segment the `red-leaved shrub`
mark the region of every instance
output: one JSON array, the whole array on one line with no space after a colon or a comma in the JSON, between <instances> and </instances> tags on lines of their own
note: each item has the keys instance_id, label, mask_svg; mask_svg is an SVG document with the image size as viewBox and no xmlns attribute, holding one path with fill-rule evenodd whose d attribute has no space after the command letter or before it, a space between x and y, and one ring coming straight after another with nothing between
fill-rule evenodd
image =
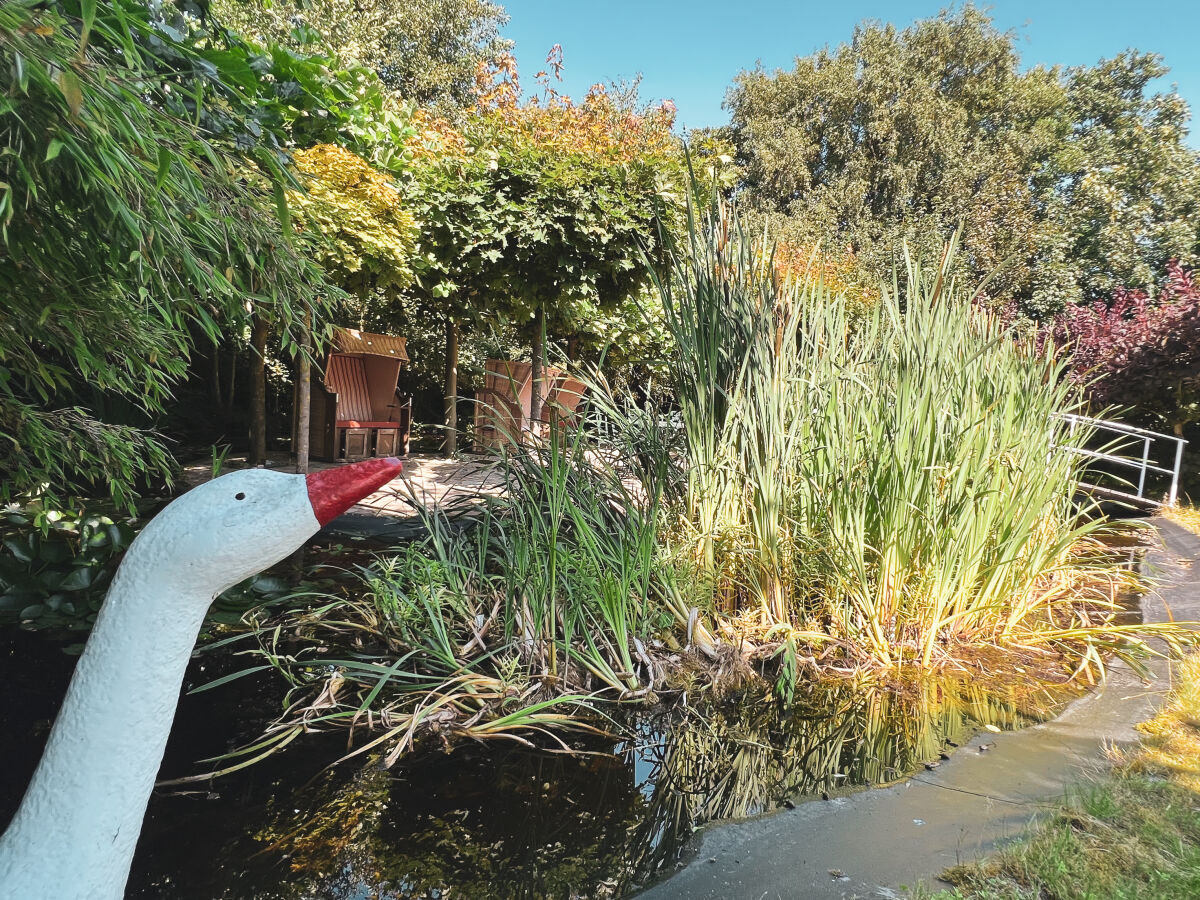
<instances>
[{"instance_id":1,"label":"red-leaved shrub","mask_svg":"<svg viewBox=\"0 0 1200 900\"><path fill-rule=\"evenodd\" d=\"M1068 307L1050 326L1049 335L1071 355L1072 377L1086 385L1091 398L1098 405L1128 406L1146 417L1176 427L1196 419L1200 411L1200 290L1191 274L1174 261L1168 267L1168 278L1158 296L1151 299L1144 291L1120 289L1110 301Z\"/></svg>"}]
</instances>

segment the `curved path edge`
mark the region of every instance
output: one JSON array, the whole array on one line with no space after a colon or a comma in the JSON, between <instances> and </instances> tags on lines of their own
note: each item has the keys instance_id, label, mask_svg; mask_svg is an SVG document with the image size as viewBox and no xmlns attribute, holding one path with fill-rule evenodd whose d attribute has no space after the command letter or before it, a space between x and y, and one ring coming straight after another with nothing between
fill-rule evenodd
<instances>
[{"instance_id":1,"label":"curved path edge","mask_svg":"<svg viewBox=\"0 0 1200 900\"><path fill-rule=\"evenodd\" d=\"M1164 660L1154 660L1155 681L1147 685L1123 665L1112 666L1104 686L1075 701L1055 720L1015 732L978 735L933 772L924 772L898 784L824 801L817 799L756 819L710 825L702 832L692 860L667 879L638 895L638 900L871 900L900 897L919 881L933 882L944 868L989 854L1001 843L1020 834L1038 812L1057 802L1082 775L1105 765L1105 748L1137 741L1135 725L1153 715L1170 685L1170 668ZM1200 558L1200 538L1162 518L1155 519L1161 540L1145 554L1145 572L1158 583L1142 600L1145 621L1200 621ZM990 752L979 752L980 744L994 745Z\"/></svg>"}]
</instances>

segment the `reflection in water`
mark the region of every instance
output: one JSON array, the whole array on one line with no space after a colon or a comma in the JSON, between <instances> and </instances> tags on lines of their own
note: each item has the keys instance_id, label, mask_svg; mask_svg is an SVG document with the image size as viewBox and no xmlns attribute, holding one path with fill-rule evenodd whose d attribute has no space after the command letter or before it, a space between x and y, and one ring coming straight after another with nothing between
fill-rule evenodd
<instances>
[{"instance_id":1,"label":"reflection in water","mask_svg":"<svg viewBox=\"0 0 1200 900\"><path fill-rule=\"evenodd\" d=\"M1045 716L1031 707L1018 704L1012 690L997 694L966 682L942 682L908 685L900 694L851 684L817 686L798 698L787 716L763 697L749 696L707 718L694 713L684 728L676 728L654 757L655 769L646 817L632 846L642 849L628 860L628 874L633 881L647 881L675 861L694 827L711 821L752 816L773 809L792 798L896 781L968 737L980 724L1010 729Z\"/></svg>"},{"instance_id":2,"label":"reflection in water","mask_svg":"<svg viewBox=\"0 0 1200 900\"><path fill-rule=\"evenodd\" d=\"M523 747L465 746L450 754L432 754L387 772L376 768L329 772L306 790L279 793L251 825L242 806L242 836L225 845L223 876L196 879L197 896L263 900L306 898L397 898L526 900L621 897L674 866L695 828L708 821L760 814L794 798L896 780L970 735L982 723L1008 729L1045 715L1009 692L944 682L909 685L898 693L845 684L811 687L785 712L766 693L750 692L706 708L680 709L630 722L635 738L620 742L593 740L581 747L590 755L576 756L538 752ZM176 880L170 892L156 893L152 877L131 897L183 896Z\"/></svg>"}]
</instances>

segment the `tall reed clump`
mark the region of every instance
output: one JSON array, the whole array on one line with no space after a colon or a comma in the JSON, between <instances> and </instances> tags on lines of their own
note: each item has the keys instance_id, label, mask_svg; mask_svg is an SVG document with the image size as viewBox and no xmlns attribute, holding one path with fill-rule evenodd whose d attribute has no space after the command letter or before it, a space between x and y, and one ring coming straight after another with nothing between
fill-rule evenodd
<instances>
[{"instance_id":1,"label":"tall reed clump","mask_svg":"<svg viewBox=\"0 0 1200 900\"><path fill-rule=\"evenodd\" d=\"M593 410L618 426L602 441L553 417L549 437L506 448L491 460L504 487L499 497L484 492L451 511L410 496L424 523L426 535L358 568L336 594L309 594L313 603L266 620L255 630L263 663L214 681L206 689L267 668L277 668L292 685L283 714L257 742L218 759L220 775L265 758L307 730L342 727L375 733L354 754L386 747L385 764L393 763L422 736L525 740L521 735L593 727L578 709L600 700L639 701L653 696L667 682L669 631L686 629L693 642L711 650L713 640L681 592L678 571L664 552L660 535L665 508L678 502L678 441L656 414L610 388L596 369L588 374Z\"/></svg>"},{"instance_id":2,"label":"tall reed clump","mask_svg":"<svg viewBox=\"0 0 1200 900\"><path fill-rule=\"evenodd\" d=\"M1105 524L1076 505L1077 484L1087 459L1073 450L1089 440L1086 430L1070 434L1057 415L1077 408L1077 393L1051 352L1020 342L977 308L951 275L954 241L932 269L908 258L870 311L851 316L845 298L829 291L817 275L783 280L729 207L718 200L705 212L692 212L687 242L672 249L672 275L658 282L677 351L671 372L686 439L687 490L673 539L691 555L711 594L714 613L810 644L836 643L887 666L914 660L928 667L943 653L967 643L1042 644L1053 641L1137 641L1130 629L1088 630L1107 617L1080 613L1081 560L1075 549Z\"/></svg>"},{"instance_id":3,"label":"tall reed clump","mask_svg":"<svg viewBox=\"0 0 1200 900\"><path fill-rule=\"evenodd\" d=\"M633 482L624 480L619 470L598 460L581 430L565 433L555 427L544 446L513 448L504 461L505 497L482 526L488 533L489 557L480 562L498 574L506 638L515 644L532 673L614 691L622 697L645 689L655 681L655 668L645 650L649 636L667 624L654 600L651 584L658 568L658 496L634 497Z\"/></svg>"}]
</instances>

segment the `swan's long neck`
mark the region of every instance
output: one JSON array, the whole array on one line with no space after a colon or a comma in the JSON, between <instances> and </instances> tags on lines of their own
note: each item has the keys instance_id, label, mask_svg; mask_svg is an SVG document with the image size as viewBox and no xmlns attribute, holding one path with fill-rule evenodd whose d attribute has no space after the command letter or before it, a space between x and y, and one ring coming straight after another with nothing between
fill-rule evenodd
<instances>
[{"instance_id":1,"label":"swan's long neck","mask_svg":"<svg viewBox=\"0 0 1200 900\"><path fill-rule=\"evenodd\" d=\"M0 841L0 900L121 900L140 829L171 726L182 680L203 618L212 597L178 588L179 579L168 580L160 557L170 549L153 542L131 548L112 585L74 675L40 763L13 822Z\"/></svg>"},{"instance_id":2,"label":"swan's long neck","mask_svg":"<svg viewBox=\"0 0 1200 900\"><path fill-rule=\"evenodd\" d=\"M306 476L250 468L216 479L177 498L145 527L125 556L75 672L42 759L13 822L0 839L0 900L121 900L148 801L168 737L183 676L206 611L216 593L280 561L350 505L400 473L399 459L370 460Z\"/></svg>"}]
</instances>

